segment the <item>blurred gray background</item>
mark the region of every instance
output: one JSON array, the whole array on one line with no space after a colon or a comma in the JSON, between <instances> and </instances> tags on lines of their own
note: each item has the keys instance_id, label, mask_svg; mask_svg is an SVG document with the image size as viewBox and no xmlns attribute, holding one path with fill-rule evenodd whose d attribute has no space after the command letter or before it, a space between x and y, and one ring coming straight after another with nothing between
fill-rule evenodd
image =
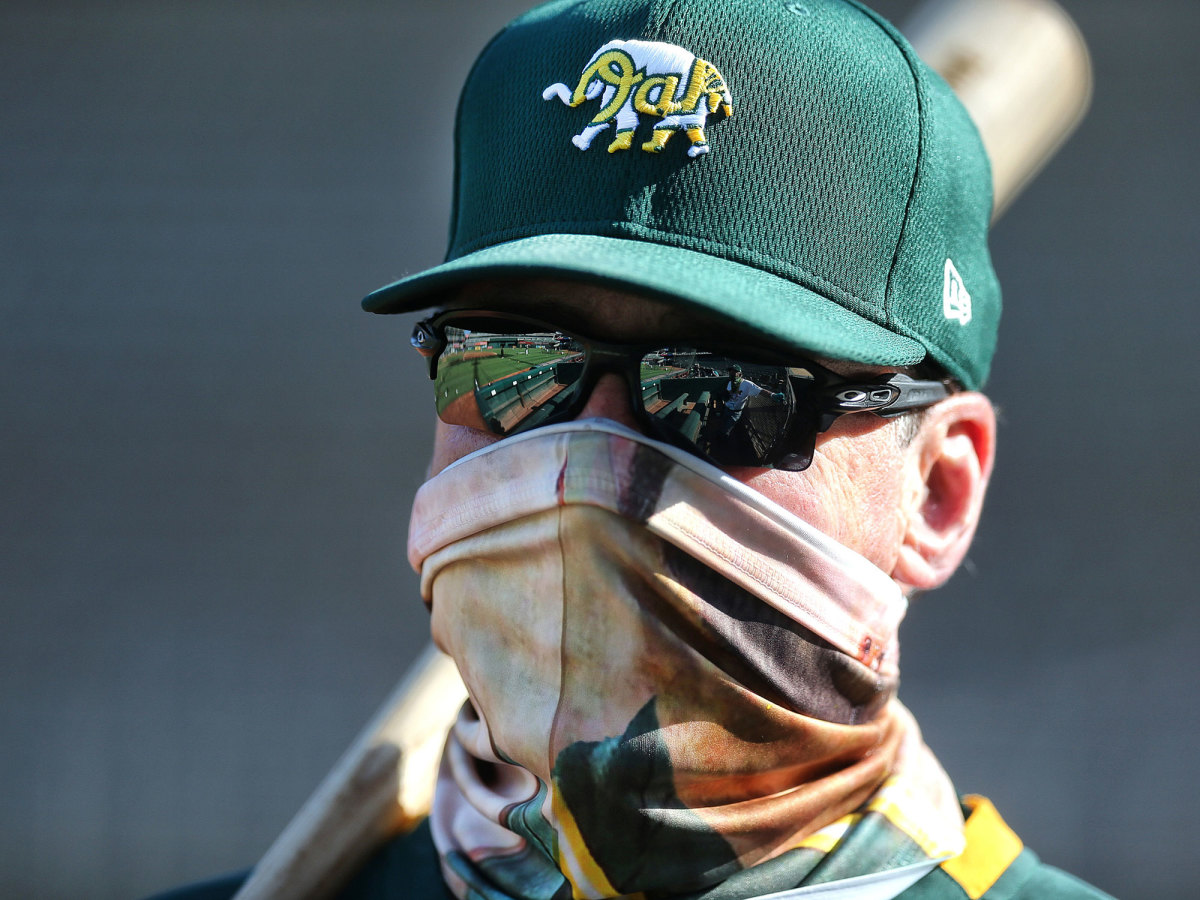
<instances>
[{"instance_id":1,"label":"blurred gray background","mask_svg":"<svg viewBox=\"0 0 1200 900\"><path fill-rule=\"evenodd\" d=\"M440 258L448 215L451 119L457 90L476 51L524 2L133 0L85 3L6 0L0 7L0 749L0 897L124 898L253 863L314 787L425 641L426 619L403 553L408 508L429 448L431 405L420 367L406 346L412 317L371 317L357 309L362 293ZM917 603L905 627L905 697L961 790L986 793L1041 856L1124 898L1193 898L1200 878L1197 754L1200 621L1194 351L1200 321L1197 164L1200 6L1191 0L1066 0L1093 50L1098 89L1083 128L995 230L994 256L1006 290L1006 316L991 391L1004 412L998 472L969 572ZM912 4L879 0L878 9L899 20Z\"/></svg>"}]
</instances>

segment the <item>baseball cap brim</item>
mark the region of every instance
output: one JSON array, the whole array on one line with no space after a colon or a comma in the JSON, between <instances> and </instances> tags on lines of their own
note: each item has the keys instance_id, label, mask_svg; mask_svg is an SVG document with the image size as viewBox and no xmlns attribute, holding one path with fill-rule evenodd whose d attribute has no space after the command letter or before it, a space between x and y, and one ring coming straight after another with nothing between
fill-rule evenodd
<instances>
[{"instance_id":1,"label":"baseball cap brim","mask_svg":"<svg viewBox=\"0 0 1200 900\"><path fill-rule=\"evenodd\" d=\"M882 366L912 366L926 359L926 348L917 341L898 334L793 281L740 262L702 252L635 239L581 234L553 234L529 237L493 245L397 281L370 293L361 303L367 312L398 313L423 309L442 302L446 293L469 282L485 279L556 277L632 290L707 310L786 346L831 358Z\"/></svg>"}]
</instances>

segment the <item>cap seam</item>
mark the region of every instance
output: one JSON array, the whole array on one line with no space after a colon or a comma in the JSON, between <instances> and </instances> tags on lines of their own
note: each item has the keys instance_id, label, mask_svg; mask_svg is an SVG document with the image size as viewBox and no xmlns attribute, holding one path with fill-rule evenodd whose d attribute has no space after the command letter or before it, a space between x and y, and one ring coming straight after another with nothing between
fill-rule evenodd
<instances>
[{"instance_id":1,"label":"cap seam","mask_svg":"<svg viewBox=\"0 0 1200 900\"><path fill-rule=\"evenodd\" d=\"M448 260L450 251L454 245L459 220L461 204L460 199L462 174L461 157L462 151L459 136L462 123L467 92L466 88L471 82L486 56L495 44L513 28L515 21L509 23L490 39L475 59L464 83L464 89L460 92L456 106L453 136L453 167L451 207L451 213L447 236L447 252L444 258Z\"/></svg>"},{"instance_id":2,"label":"cap seam","mask_svg":"<svg viewBox=\"0 0 1200 900\"><path fill-rule=\"evenodd\" d=\"M460 202L462 171L461 160L461 143L459 136L467 95L467 87L471 84L484 60L495 45L527 17L526 13L509 22L502 28L486 43L473 62L458 97L455 114L453 139L453 163L451 213L447 237L447 250L443 260L448 262L450 253L455 244L455 236L457 231L461 206ZM571 6L583 5L588 0L576 0Z\"/></svg>"},{"instance_id":3,"label":"cap seam","mask_svg":"<svg viewBox=\"0 0 1200 900\"><path fill-rule=\"evenodd\" d=\"M667 21L671 18L678 4L678 0L666 0L662 13L654 12L653 28L646 28L647 38L659 39Z\"/></svg>"},{"instance_id":4,"label":"cap seam","mask_svg":"<svg viewBox=\"0 0 1200 900\"><path fill-rule=\"evenodd\" d=\"M898 36L886 21L854 0L855 6L863 10L876 22L897 48L905 62L913 82L918 119L917 157L903 219L887 278L884 295L883 308L888 328L923 345L927 353L965 384L974 384L977 380L971 373L968 363L952 350L947 349L926 334L920 334L905 322L896 320L892 314L893 279L910 226L912 208L916 200L917 188L926 165L927 123L927 108L926 85L917 72L918 57Z\"/></svg>"},{"instance_id":5,"label":"cap seam","mask_svg":"<svg viewBox=\"0 0 1200 900\"><path fill-rule=\"evenodd\" d=\"M918 122L917 153L905 208L888 272L884 291L883 308L886 321L891 328L900 324L895 321L892 311L892 294L893 280L909 227L918 185L924 164L927 134L926 119L927 111L923 84L916 71L911 53L887 21L857 1L853 0L855 6L875 22L897 49L907 68L913 83ZM928 343L922 338L921 344Z\"/></svg>"}]
</instances>

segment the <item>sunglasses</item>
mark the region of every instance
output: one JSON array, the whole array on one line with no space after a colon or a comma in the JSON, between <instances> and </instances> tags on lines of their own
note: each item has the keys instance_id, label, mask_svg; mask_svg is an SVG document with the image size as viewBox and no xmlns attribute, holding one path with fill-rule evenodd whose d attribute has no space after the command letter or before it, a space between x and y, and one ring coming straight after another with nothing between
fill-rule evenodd
<instances>
[{"instance_id":1,"label":"sunglasses","mask_svg":"<svg viewBox=\"0 0 1200 900\"><path fill-rule=\"evenodd\" d=\"M844 378L812 361L794 358L778 359L751 350L685 340L651 344L621 344L598 341L555 325L518 315L488 311L454 310L435 315L415 325L410 343L426 360L435 387L437 414L442 421L506 436L576 417L602 373L620 374L629 387L631 409L646 433L721 466L748 466L800 471L811 465L817 437L842 415L867 411L886 418L932 405L953 392L948 383L893 374L866 383Z\"/></svg>"}]
</instances>

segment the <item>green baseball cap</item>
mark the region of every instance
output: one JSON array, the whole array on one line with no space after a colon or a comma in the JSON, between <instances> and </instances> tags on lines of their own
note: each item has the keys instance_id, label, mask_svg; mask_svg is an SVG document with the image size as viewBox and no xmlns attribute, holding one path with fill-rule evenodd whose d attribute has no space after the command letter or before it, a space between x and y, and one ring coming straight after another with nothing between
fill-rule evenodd
<instances>
[{"instance_id":1,"label":"green baseball cap","mask_svg":"<svg viewBox=\"0 0 1200 900\"><path fill-rule=\"evenodd\" d=\"M982 386L990 367L1000 310L1000 292L986 243L992 198L990 167L976 128L954 94L887 21L851 0L553 0L514 20L482 51L462 92L457 115L454 205L447 262L385 286L364 298L364 309L389 314L425 308L458 285L485 278L554 276L622 287L712 311L786 346L828 357L876 365L911 366L930 358L969 389Z\"/></svg>"}]
</instances>

